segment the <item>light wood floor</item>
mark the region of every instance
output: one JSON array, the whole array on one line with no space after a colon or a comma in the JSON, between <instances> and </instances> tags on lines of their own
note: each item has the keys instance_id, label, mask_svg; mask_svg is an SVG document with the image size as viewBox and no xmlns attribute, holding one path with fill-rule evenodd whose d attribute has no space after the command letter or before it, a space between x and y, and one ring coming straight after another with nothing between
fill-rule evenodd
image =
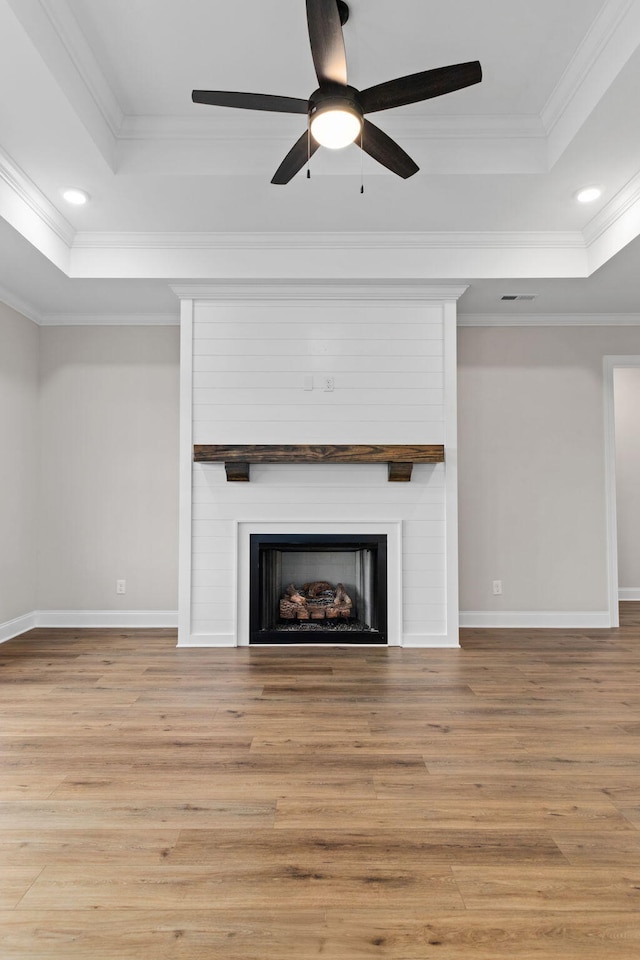
<instances>
[{"instance_id":1,"label":"light wood floor","mask_svg":"<svg viewBox=\"0 0 640 960\"><path fill-rule=\"evenodd\" d=\"M339 960L552 960L638 960L640 949L640 604L624 604L625 624L619 631L464 631L462 651L345 648L177 650L172 631L37 631L0 647L0 957L4 960Z\"/></svg>"}]
</instances>

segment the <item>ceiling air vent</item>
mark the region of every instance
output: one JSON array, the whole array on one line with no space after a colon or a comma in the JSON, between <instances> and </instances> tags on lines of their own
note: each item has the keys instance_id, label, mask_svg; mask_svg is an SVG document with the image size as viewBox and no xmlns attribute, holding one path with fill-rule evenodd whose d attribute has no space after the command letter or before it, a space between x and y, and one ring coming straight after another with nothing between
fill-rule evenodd
<instances>
[{"instance_id":1,"label":"ceiling air vent","mask_svg":"<svg viewBox=\"0 0 640 960\"><path fill-rule=\"evenodd\" d=\"M536 295L503 295L501 298L502 301L532 301L536 299Z\"/></svg>"}]
</instances>

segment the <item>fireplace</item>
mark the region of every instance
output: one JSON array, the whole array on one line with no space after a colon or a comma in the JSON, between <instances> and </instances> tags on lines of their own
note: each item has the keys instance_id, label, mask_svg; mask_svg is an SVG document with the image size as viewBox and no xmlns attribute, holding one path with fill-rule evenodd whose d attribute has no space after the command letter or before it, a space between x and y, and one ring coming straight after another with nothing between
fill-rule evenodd
<instances>
[{"instance_id":1,"label":"fireplace","mask_svg":"<svg viewBox=\"0 0 640 960\"><path fill-rule=\"evenodd\" d=\"M265 267L263 249L257 251L269 280L247 279L241 266L237 278L174 288L181 300L181 418L179 647L231 647L265 643L357 643L419 648L458 647L456 368L456 301L465 288L369 273L365 279L334 279L336 264L323 265L313 280L297 279L300 263L282 279L271 239ZM282 620L277 614L282 590L320 580L344 587L354 615L347 617L343 595L333 597L337 617ZM323 554L342 552L341 534L353 536L353 552L371 548L364 535L383 534L387 542L360 556L358 576L341 567L318 568ZM281 559L266 559L266 572L259 573L260 549L250 542L251 535L269 535L280 545ZM287 570L286 565L308 554L316 568ZM422 457L426 447L446 448L446 457ZM314 534L330 538L324 550L315 549ZM304 550L292 539L301 535L309 542ZM318 256L337 252L326 243ZM262 566L270 548L264 540Z\"/></svg>"},{"instance_id":2,"label":"fireplace","mask_svg":"<svg viewBox=\"0 0 640 960\"><path fill-rule=\"evenodd\" d=\"M250 643L309 643L384 644L388 643L387 620L387 537L382 534L250 534Z\"/></svg>"}]
</instances>

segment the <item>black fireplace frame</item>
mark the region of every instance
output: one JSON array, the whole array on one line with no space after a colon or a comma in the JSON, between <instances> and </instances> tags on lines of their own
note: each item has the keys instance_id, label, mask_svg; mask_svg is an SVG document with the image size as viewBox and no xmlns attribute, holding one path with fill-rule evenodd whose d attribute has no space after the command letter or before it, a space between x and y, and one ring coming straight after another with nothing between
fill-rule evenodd
<instances>
[{"instance_id":1,"label":"black fireplace frame","mask_svg":"<svg viewBox=\"0 0 640 960\"><path fill-rule=\"evenodd\" d=\"M249 639L250 645L271 644L349 644L388 645L388 603L387 590L388 574L386 534L281 534L259 534L250 534L250 571L249 582L250 604ZM369 549L375 553L374 593L375 621L373 630L362 630L338 631L331 629L321 630L281 630L261 628L260 590L260 554L262 550L304 551L315 544L320 545L325 549Z\"/></svg>"}]
</instances>

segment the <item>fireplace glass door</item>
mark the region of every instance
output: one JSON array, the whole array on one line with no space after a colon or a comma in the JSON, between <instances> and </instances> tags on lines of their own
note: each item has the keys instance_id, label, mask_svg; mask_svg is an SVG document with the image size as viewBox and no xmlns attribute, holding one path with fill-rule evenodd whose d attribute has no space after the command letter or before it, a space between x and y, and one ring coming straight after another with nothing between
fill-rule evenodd
<instances>
[{"instance_id":1,"label":"fireplace glass door","mask_svg":"<svg viewBox=\"0 0 640 960\"><path fill-rule=\"evenodd\" d=\"M385 535L317 534L252 534L250 540L250 643L350 643L387 644L387 548Z\"/></svg>"}]
</instances>

